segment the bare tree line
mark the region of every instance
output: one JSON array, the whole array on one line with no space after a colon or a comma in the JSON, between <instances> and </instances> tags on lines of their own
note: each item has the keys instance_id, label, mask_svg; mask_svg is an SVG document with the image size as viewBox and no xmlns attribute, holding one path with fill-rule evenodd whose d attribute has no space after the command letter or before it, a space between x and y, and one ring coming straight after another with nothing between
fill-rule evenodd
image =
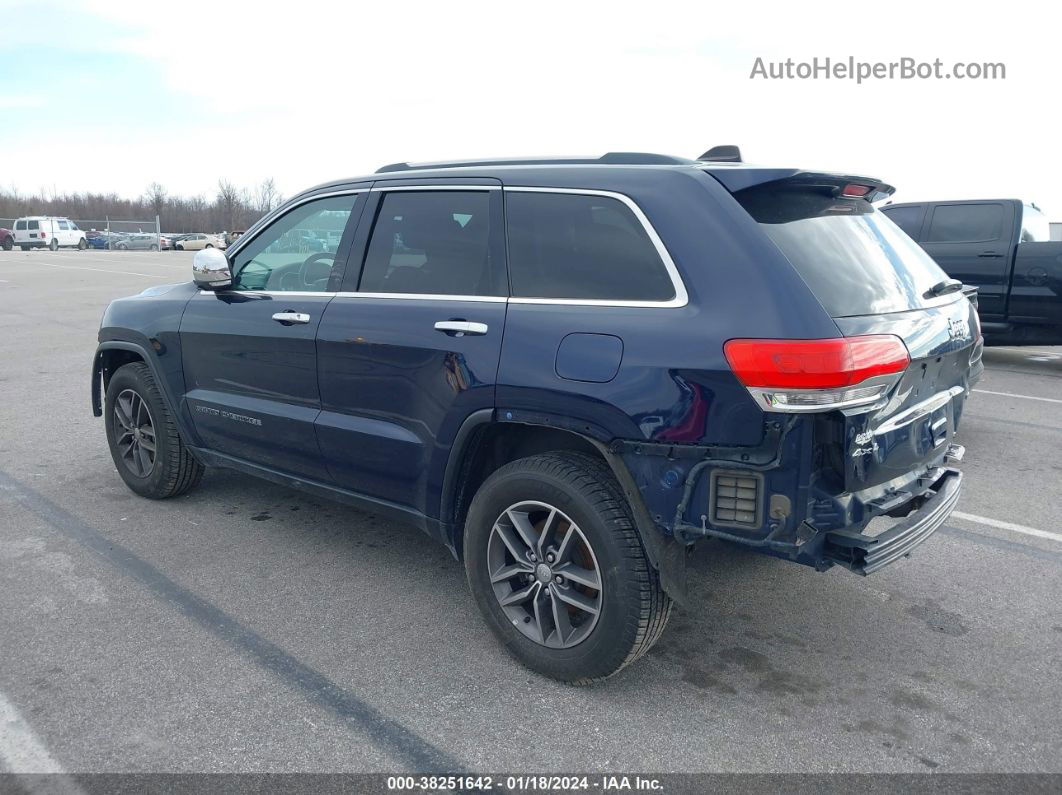
<instances>
[{"instance_id":1,"label":"bare tree line","mask_svg":"<svg viewBox=\"0 0 1062 795\"><path fill-rule=\"evenodd\" d=\"M30 215L48 215L63 216L76 220L103 221L108 218L113 221L128 220L153 221L158 214L163 232L214 232L243 230L259 218L281 204L284 200L271 177L251 188L240 188L224 178L219 180L213 200L202 195L190 196L173 195L159 182L151 182L140 197L132 199L122 197L115 193L61 193L26 195L13 188L0 188L0 218L14 218Z\"/></svg>"}]
</instances>

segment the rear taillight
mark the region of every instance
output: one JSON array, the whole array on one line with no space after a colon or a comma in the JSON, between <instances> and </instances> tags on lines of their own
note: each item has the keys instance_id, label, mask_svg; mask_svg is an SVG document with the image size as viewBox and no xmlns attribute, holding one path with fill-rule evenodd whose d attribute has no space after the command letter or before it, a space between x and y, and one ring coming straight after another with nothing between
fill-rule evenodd
<instances>
[{"instance_id":1,"label":"rear taillight","mask_svg":"<svg viewBox=\"0 0 1062 795\"><path fill-rule=\"evenodd\" d=\"M909 354L902 340L892 334L820 340L736 339L724 344L724 353L734 373L763 410L790 412L824 411L873 403L889 391L910 362Z\"/></svg>"}]
</instances>

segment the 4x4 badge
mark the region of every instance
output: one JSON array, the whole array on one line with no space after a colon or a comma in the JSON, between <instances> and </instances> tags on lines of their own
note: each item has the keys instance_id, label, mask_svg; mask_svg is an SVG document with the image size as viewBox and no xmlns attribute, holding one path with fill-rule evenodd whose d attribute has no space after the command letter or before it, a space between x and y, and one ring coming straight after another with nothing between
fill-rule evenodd
<instances>
[{"instance_id":1,"label":"4x4 badge","mask_svg":"<svg viewBox=\"0 0 1062 795\"><path fill-rule=\"evenodd\" d=\"M963 319L950 318L948 322L950 338L956 340L966 338L969 333L969 329L967 321Z\"/></svg>"}]
</instances>

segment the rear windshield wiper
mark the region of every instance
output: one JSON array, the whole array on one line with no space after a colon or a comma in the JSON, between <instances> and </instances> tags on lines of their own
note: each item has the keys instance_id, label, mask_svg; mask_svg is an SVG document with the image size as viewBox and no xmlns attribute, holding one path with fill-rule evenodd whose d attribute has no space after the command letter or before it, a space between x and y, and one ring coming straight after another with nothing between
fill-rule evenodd
<instances>
[{"instance_id":1,"label":"rear windshield wiper","mask_svg":"<svg viewBox=\"0 0 1062 795\"><path fill-rule=\"evenodd\" d=\"M962 290L963 284L961 281L953 279L946 279L936 284L924 293L923 297L927 299L947 295Z\"/></svg>"}]
</instances>

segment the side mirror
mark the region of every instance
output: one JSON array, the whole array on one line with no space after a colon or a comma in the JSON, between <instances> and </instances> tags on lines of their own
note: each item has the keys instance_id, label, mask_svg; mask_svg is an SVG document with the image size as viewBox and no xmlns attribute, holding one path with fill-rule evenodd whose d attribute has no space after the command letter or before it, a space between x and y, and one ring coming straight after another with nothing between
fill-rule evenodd
<instances>
[{"instance_id":1,"label":"side mirror","mask_svg":"<svg viewBox=\"0 0 1062 795\"><path fill-rule=\"evenodd\" d=\"M193 280L198 287L205 290L217 290L232 286L232 274L230 265L225 253L216 248L205 248L195 253L192 265Z\"/></svg>"}]
</instances>

